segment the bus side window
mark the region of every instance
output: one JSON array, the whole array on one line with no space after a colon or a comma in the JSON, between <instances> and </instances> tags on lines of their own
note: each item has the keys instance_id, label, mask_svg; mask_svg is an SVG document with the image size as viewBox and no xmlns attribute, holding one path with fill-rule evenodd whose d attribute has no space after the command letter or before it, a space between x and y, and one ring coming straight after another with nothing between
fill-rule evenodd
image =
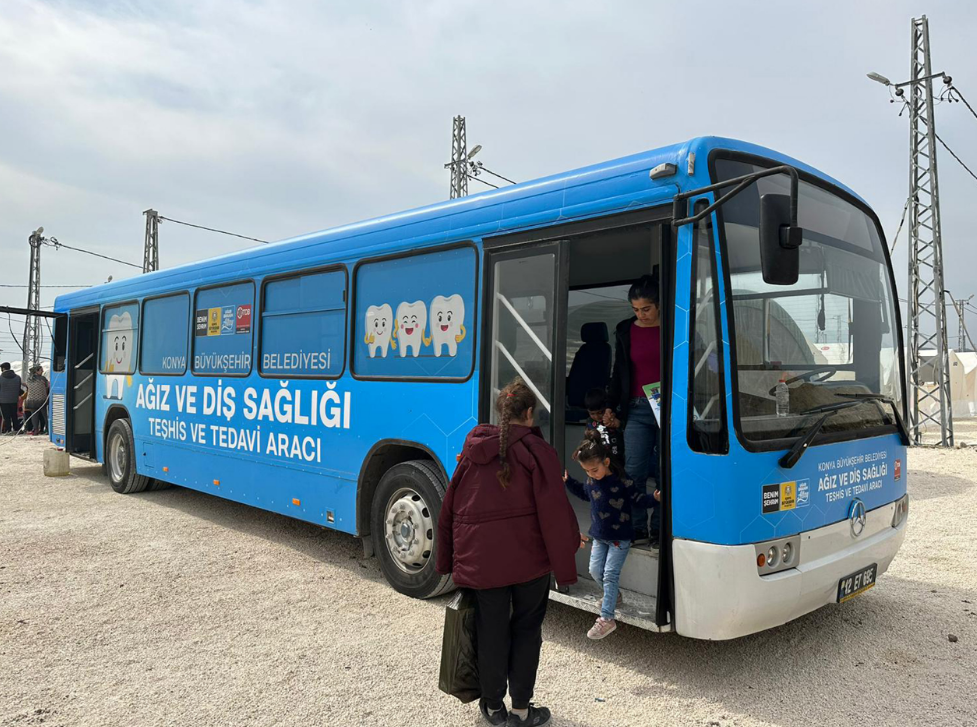
<instances>
[{"instance_id":1,"label":"bus side window","mask_svg":"<svg viewBox=\"0 0 977 727\"><path fill-rule=\"evenodd\" d=\"M193 356L192 370L194 374L240 376L249 374L251 370L252 338L252 322L254 298L254 284L250 281L197 290L194 309Z\"/></svg>"},{"instance_id":2,"label":"bus side window","mask_svg":"<svg viewBox=\"0 0 977 727\"><path fill-rule=\"evenodd\" d=\"M717 273L711 221L708 217L697 224L694 235L693 275L690 364L689 379L691 383L688 430L690 448L695 451L713 454L724 454L729 451L725 411L725 391L722 366L723 354L719 323L719 303L717 293Z\"/></svg>"},{"instance_id":3,"label":"bus side window","mask_svg":"<svg viewBox=\"0 0 977 727\"><path fill-rule=\"evenodd\" d=\"M358 378L464 380L472 375L474 366L477 270L478 266L476 249L468 243L443 248L361 262L354 270L354 301L350 357L353 372Z\"/></svg>"},{"instance_id":4,"label":"bus side window","mask_svg":"<svg viewBox=\"0 0 977 727\"><path fill-rule=\"evenodd\" d=\"M119 305L105 307L102 316L102 339L100 372L104 374L135 374L136 350L139 324L139 305L136 301Z\"/></svg>"},{"instance_id":5,"label":"bus side window","mask_svg":"<svg viewBox=\"0 0 977 727\"><path fill-rule=\"evenodd\" d=\"M261 374L278 377L307 376L326 378L338 378L344 370L346 313L346 271L342 269L274 279L266 282L263 288L259 361Z\"/></svg>"},{"instance_id":6,"label":"bus side window","mask_svg":"<svg viewBox=\"0 0 977 727\"><path fill-rule=\"evenodd\" d=\"M53 338L52 371L57 372L64 371L65 365L67 338L68 320L67 316L60 316L54 321Z\"/></svg>"},{"instance_id":7,"label":"bus side window","mask_svg":"<svg viewBox=\"0 0 977 727\"><path fill-rule=\"evenodd\" d=\"M180 294L146 300L143 307L142 335L140 357L140 373L152 375L179 375L185 373L187 368L187 345L189 322L189 296L186 292Z\"/></svg>"}]
</instances>

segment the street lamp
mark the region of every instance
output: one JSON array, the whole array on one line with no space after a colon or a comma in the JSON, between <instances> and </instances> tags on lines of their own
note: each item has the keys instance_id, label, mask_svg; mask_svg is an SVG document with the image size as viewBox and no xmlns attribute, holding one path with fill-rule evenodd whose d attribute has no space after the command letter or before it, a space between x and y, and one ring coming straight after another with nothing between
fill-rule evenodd
<instances>
[{"instance_id":1,"label":"street lamp","mask_svg":"<svg viewBox=\"0 0 977 727\"><path fill-rule=\"evenodd\" d=\"M870 79L886 86L890 86L891 82L889 79L882 75L875 72L869 72L866 76Z\"/></svg>"}]
</instances>

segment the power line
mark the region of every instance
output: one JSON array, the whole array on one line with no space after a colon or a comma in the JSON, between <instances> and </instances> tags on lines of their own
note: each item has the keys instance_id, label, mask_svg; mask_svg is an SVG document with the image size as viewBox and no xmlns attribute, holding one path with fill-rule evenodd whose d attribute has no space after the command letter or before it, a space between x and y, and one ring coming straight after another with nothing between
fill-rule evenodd
<instances>
[{"instance_id":1,"label":"power line","mask_svg":"<svg viewBox=\"0 0 977 727\"><path fill-rule=\"evenodd\" d=\"M950 86L949 93L949 97L951 101L956 100L962 101L974 117L977 118L977 113L974 109L969 103L963 96L959 89L954 86ZM952 98L955 93L958 99Z\"/></svg>"},{"instance_id":2,"label":"power line","mask_svg":"<svg viewBox=\"0 0 977 727\"><path fill-rule=\"evenodd\" d=\"M39 288L69 288L73 289L93 287L90 283L83 285L40 285ZM28 285L8 284L0 284L0 288L25 288L29 287Z\"/></svg>"},{"instance_id":3,"label":"power line","mask_svg":"<svg viewBox=\"0 0 977 727\"><path fill-rule=\"evenodd\" d=\"M263 244L272 244L268 241L218 229L181 221L159 215L158 214L158 219L162 221L167 221L183 225L190 227L222 234L248 240L254 241Z\"/></svg>"},{"instance_id":4,"label":"power line","mask_svg":"<svg viewBox=\"0 0 977 727\"><path fill-rule=\"evenodd\" d=\"M481 183L491 187L495 189L499 189L499 186L481 179L475 176L469 175L465 175L470 179Z\"/></svg>"},{"instance_id":5,"label":"power line","mask_svg":"<svg viewBox=\"0 0 977 727\"><path fill-rule=\"evenodd\" d=\"M939 135L934 133L935 137L939 142L951 155L975 180L977 180L977 176L960 158L942 139Z\"/></svg>"},{"instance_id":6,"label":"power line","mask_svg":"<svg viewBox=\"0 0 977 727\"><path fill-rule=\"evenodd\" d=\"M84 249L71 246L60 242L55 238L49 238L43 243L58 249L63 248L84 253L139 269L141 270L142 266L129 262Z\"/></svg>"}]
</instances>

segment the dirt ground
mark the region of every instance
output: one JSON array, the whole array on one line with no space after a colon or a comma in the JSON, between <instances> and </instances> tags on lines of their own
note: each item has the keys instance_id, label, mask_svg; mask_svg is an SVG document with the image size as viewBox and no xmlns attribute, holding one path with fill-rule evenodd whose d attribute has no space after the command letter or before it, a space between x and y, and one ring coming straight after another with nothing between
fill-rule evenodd
<instances>
[{"instance_id":1,"label":"dirt ground","mask_svg":"<svg viewBox=\"0 0 977 727\"><path fill-rule=\"evenodd\" d=\"M98 467L74 461L70 478L43 478L40 466L45 440L0 438L0 725L479 725L475 705L465 706L437 691L437 674L444 600L414 601L393 592L355 538L183 489L121 496L113 492ZM731 642L701 642L624 627L597 644L585 637L592 616L551 602L535 701L552 707L555 725L606 727L617 725L977 725L977 564L972 543L977 526L977 451L917 449L910 453L911 526L902 551L877 587L841 607L828 607L779 628Z\"/></svg>"}]
</instances>

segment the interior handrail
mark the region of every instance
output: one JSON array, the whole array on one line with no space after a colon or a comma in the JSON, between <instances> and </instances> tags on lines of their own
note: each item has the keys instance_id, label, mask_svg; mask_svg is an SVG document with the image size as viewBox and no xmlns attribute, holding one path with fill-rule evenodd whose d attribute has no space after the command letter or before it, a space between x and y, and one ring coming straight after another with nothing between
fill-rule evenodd
<instances>
[{"instance_id":1,"label":"interior handrail","mask_svg":"<svg viewBox=\"0 0 977 727\"><path fill-rule=\"evenodd\" d=\"M551 408L550 404L545 397L522 368L508 351L502 343L496 340L494 344L502 353L513 367L526 384L534 393L547 412L551 413Z\"/></svg>"},{"instance_id":2,"label":"interior handrail","mask_svg":"<svg viewBox=\"0 0 977 727\"><path fill-rule=\"evenodd\" d=\"M501 293L496 293L496 297L508 310L515 319L518 324L522 327L531 339L551 363L553 359L552 355L545 345L532 330L528 324L519 314L507 299Z\"/></svg>"},{"instance_id":3,"label":"interior handrail","mask_svg":"<svg viewBox=\"0 0 977 727\"><path fill-rule=\"evenodd\" d=\"M78 369L94 357L94 352L87 357L73 367L77 370Z\"/></svg>"}]
</instances>

